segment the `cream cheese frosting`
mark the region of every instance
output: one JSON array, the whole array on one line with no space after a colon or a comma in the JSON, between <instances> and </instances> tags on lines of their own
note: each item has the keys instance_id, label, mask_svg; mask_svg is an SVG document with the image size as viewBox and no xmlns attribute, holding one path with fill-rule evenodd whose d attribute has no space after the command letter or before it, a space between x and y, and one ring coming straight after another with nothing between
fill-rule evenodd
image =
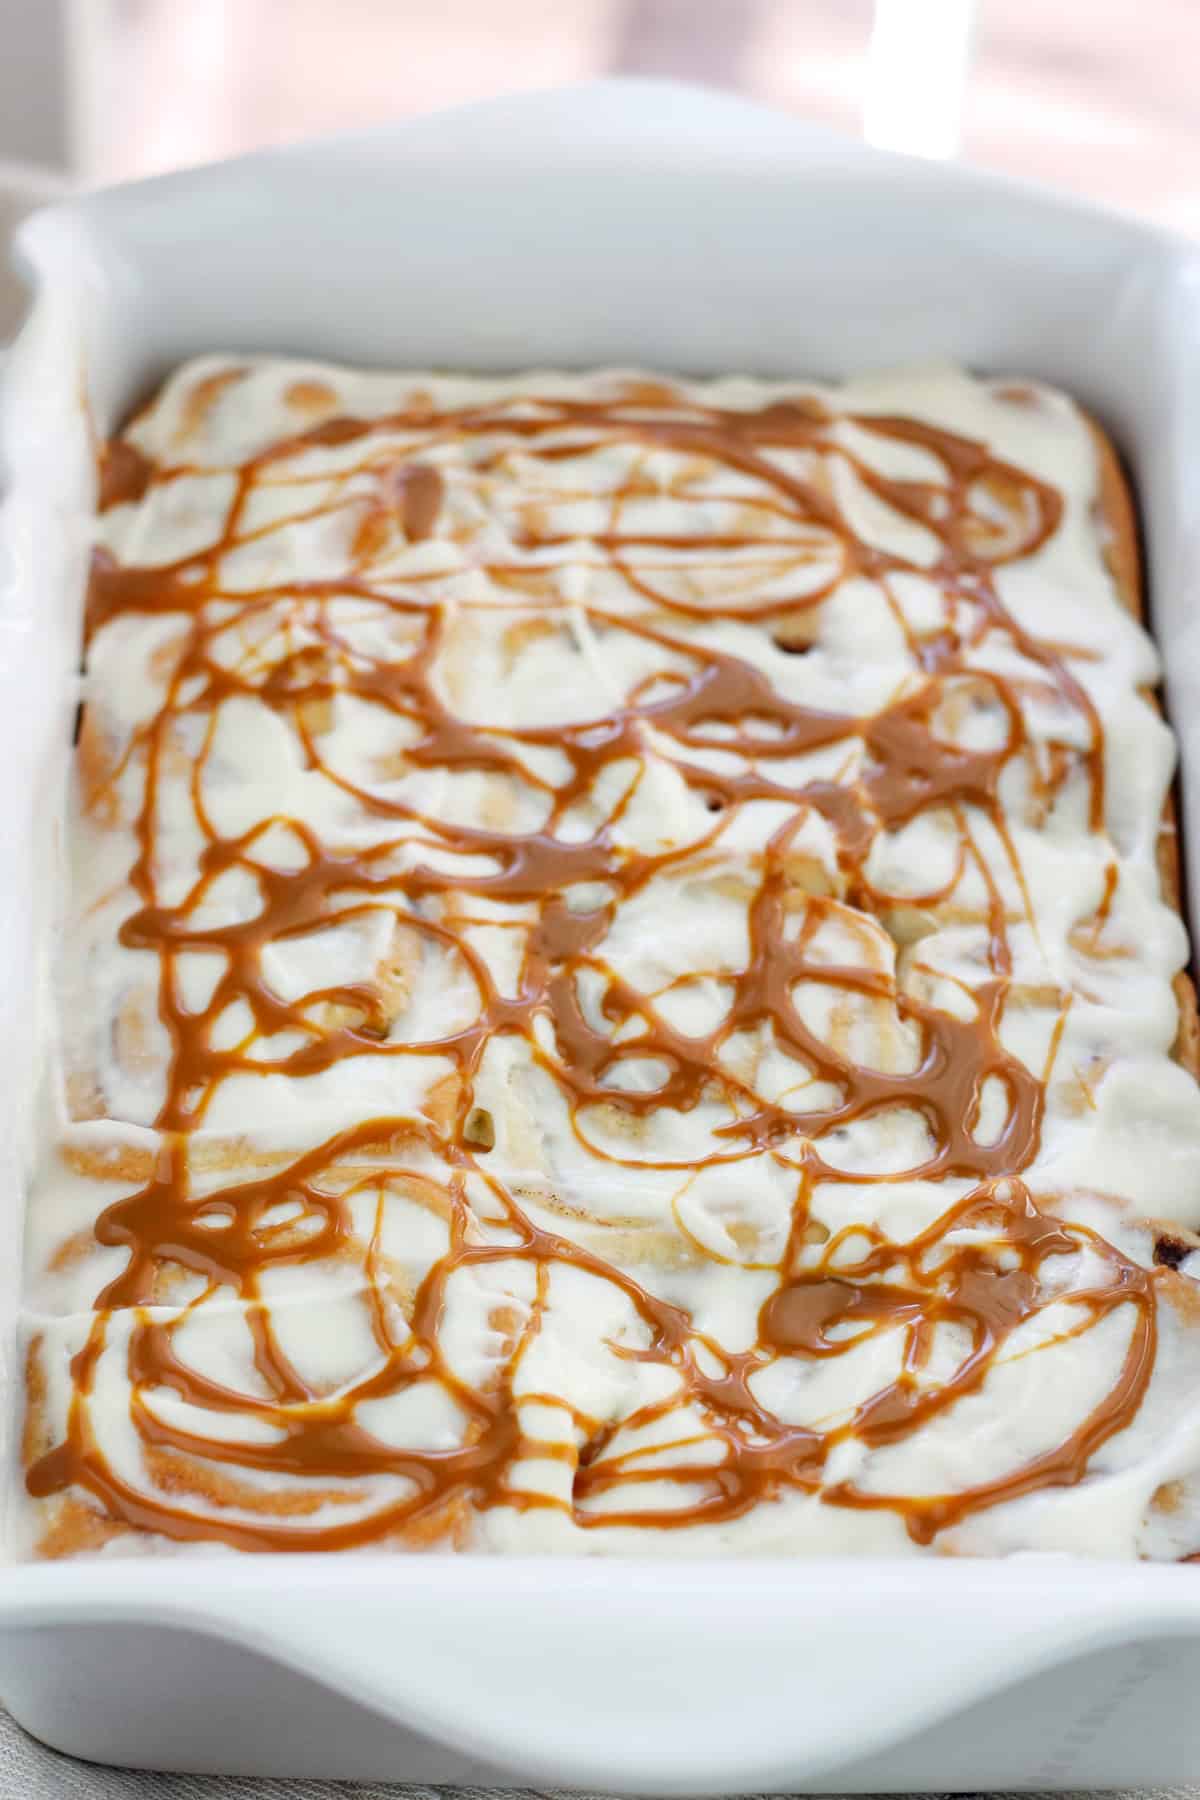
<instances>
[{"instance_id":1,"label":"cream cheese frosting","mask_svg":"<svg viewBox=\"0 0 1200 1800\"><path fill-rule=\"evenodd\" d=\"M1200 1549L1200 1342L1190 1234L1200 1223L1200 1089L1174 1054L1187 935L1159 877L1174 741L1146 694L1158 662L1111 574L1094 430L1053 390L929 369L827 385L545 373L500 379L358 372L277 359L203 359L181 368L107 453L90 616L52 1086L56 1118L30 1197L27 1276L29 1541L43 1553L165 1547L348 1548L380 1542L489 1550L1058 1551L1173 1557Z\"/></svg>"}]
</instances>

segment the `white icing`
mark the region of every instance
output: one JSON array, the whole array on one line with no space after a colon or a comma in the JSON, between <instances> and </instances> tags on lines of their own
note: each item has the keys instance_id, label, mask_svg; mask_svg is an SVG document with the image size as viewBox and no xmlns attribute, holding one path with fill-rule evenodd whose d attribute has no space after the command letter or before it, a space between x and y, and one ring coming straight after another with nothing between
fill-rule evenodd
<instances>
[{"instance_id":1,"label":"white icing","mask_svg":"<svg viewBox=\"0 0 1200 1800\"><path fill-rule=\"evenodd\" d=\"M494 871L496 862L437 843L438 821L521 835L540 828L570 768L561 750L516 742L512 731L602 720L635 691L671 693L705 646L741 657L797 704L866 717L921 685L905 634L950 623L929 567L939 541L834 460L833 490L861 539L917 565L888 584L849 574L804 622L812 647L787 655L764 606L818 592L842 567L834 535L764 507L752 476L702 465L681 489L683 453L622 442L592 449L566 424L555 460L533 459L501 425L469 438L396 428L271 460L240 514L238 545L219 554L221 655L253 685L285 654L321 647L315 601L282 595L242 612L236 598L267 584L349 579L380 469L416 458L437 465L446 487L433 537L413 544L386 522L366 573L406 611L352 593L325 603L324 623L350 655L403 658L438 614L437 693L515 760L512 774L416 763L409 721L343 692L333 698L314 769L289 721L249 694L217 707L200 789L189 782L209 713L183 714L159 783L154 881L159 902L180 906L195 889L206 818L267 868L299 870L308 853L286 820L301 820L332 851L390 845L387 867ZM1149 1218L1200 1228L1200 1092L1170 1055L1186 934L1159 892L1156 841L1174 757L1171 735L1138 692L1158 671L1150 640L1118 603L1093 515L1097 461L1088 425L1067 399L1038 387L1025 403L949 369L815 388L738 379L677 386L685 399L743 409L800 393L844 414L905 414L977 440L1062 493L1062 523L1036 552L997 569L998 596L1021 630L1058 645L1105 728L1105 817L1093 832L1080 776L1037 818L1026 759L1013 758L1002 781L1007 841L977 808L965 808L974 857L943 809L876 836L866 872L896 913L896 940L849 904L835 904L808 947L811 960L894 975L900 991L966 1019L985 980L990 894L1005 907L1012 966L1000 1041L1047 1084L1039 1152L1022 1179L1048 1206L1150 1265ZM157 958L116 941L139 902L128 883L145 774L144 730L168 696L184 621L129 613L104 626L89 649L87 716L110 778L102 802L74 820L71 908L60 982L66 1109L61 1146L47 1147L29 1210L27 1290L51 1436L62 1430L90 1309L128 1255L90 1237L98 1211L147 1179L171 1046L157 1013ZM913 1551L897 1513L840 1508L795 1492L732 1521L670 1533L571 1523L572 1464L592 1432L615 1428L605 1454L664 1477L600 1493L583 1512L645 1513L687 1504L671 1462L720 1464L725 1449L665 1361L645 1358L649 1329L617 1282L556 1262L537 1293L534 1265L514 1254L456 1269L447 1286L439 1349L455 1378L482 1387L509 1369L528 1446L508 1481L558 1507L498 1507L475 1520L472 1543L500 1550ZM692 1314L699 1358L744 1352L778 1280L804 1175L804 1136L751 1153L728 1093L642 1117L592 1103L572 1119L548 1025L533 1045L507 1034L486 1046L473 1093L496 1127L486 1172L506 1181L528 1215ZM578 989L586 1018L633 1047L614 1084L649 1090L665 1075L600 1005L614 975L679 1032L702 1035L721 1022L749 953L747 898L791 803L753 798L714 816L676 768L681 746L652 722L558 827L576 843L605 827L626 854L692 849L621 905ZM518 900L433 895L404 919L405 988L381 1049L303 1076L264 1067L215 1082L193 1150L197 1198L365 1117L434 1119L451 1059L426 1051L477 1011L477 976L437 932L451 929L511 997L537 908ZM100 538L126 564L166 566L222 539L241 461L325 415L384 419L423 391L437 409L615 394L622 376L394 377L263 359L195 401L216 359L181 368L128 435L173 476L101 520ZM981 1388L895 1446L838 1445L824 1477L876 1494L941 1495L1012 1472L1061 1441L1114 1384L1134 1322L1127 1306L1072 1334L1098 1255L1080 1251L1054 1270L1062 1295L1010 1338ZM1175 1555L1200 1543L1200 1342L1193 1302L1162 1304L1155 1372L1137 1418L1095 1453L1085 1482L1004 1501L946 1529L934 1549ZM413 1138L406 1179L356 1187L347 1255L273 1265L261 1282L280 1347L318 1392L366 1381L381 1356L374 1294L401 1344L413 1293L447 1249L451 1172ZM895 1105L822 1137L824 1163L849 1179L814 1184L810 1218L834 1236L861 1226L901 1248L928 1229L971 1185L919 1176L932 1147L923 1114ZM895 1327L827 1360L780 1354L753 1376L753 1394L785 1422L830 1428L897 1374L905 1333ZM263 1396L244 1299L177 1265L163 1270L155 1304L185 1362L241 1394ZM371 979L391 949L395 912L384 905L271 947L265 973L284 1001ZM904 1072L918 1065L920 1036L887 999L841 995L815 981L794 996L808 1027L868 1067ZM1087 748L1087 717L1047 687L1011 633L977 632L967 662L1021 684L1028 756L1044 772L1052 747ZM87 1415L113 1469L136 1490L156 1486L129 1413L128 1311L109 1318ZM357 1408L358 1421L385 1445L449 1449L466 1442L469 1420L434 1376ZM726 1042L721 1064L762 1101L815 1112L837 1097L763 1027ZM401 1476L286 1481L314 1501L289 1519L298 1533L381 1513L410 1491ZM886 477L943 481L936 457L844 418L838 440ZM811 808L791 840L798 896L840 891L836 835ZM162 1389L146 1402L173 1429L267 1444L270 1422L189 1405ZM760 765L778 783L855 780L866 752L858 738ZM963 714L941 722L968 749L1006 742L1007 715L963 689ZM253 917L258 888L243 870L196 898L196 922ZM475 1239L504 1247L514 1233L483 1177L467 1183ZM754 753L716 726L686 760L720 773L755 768ZM177 963L188 1006L203 1008L222 972L220 959L189 951ZM631 579L596 549L619 499L621 532L673 542L625 552ZM920 1381L946 1380L968 1348L941 1325ZM255 1506L188 1493L197 1516L253 1522ZM742 531L755 508L755 544L714 554L686 540ZM985 1094L980 1141L1000 1135L1008 1104L999 1082ZM409 823L364 808L339 780L419 812ZM779 451L778 466L811 480L814 456ZM232 1007L219 1042L239 1042L251 1019ZM294 1047L283 1035L252 1049L268 1065ZM868 1240L844 1239L836 1265L851 1269ZM1150 1504L1167 1481L1184 1496L1171 1513ZM238 1468L244 1497L278 1478ZM328 389L329 400L297 407L298 383ZM567 897L582 912L604 903L604 890ZM522 573L524 593L496 579L498 566ZM302 1217L259 1224L302 1232Z\"/></svg>"}]
</instances>

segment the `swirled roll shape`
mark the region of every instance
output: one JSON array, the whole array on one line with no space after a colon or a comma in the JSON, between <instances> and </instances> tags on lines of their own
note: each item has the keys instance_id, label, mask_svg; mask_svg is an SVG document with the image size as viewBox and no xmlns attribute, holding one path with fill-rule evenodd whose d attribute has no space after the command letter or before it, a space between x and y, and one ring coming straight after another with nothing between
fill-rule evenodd
<instances>
[{"instance_id":1,"label":"swirled roll shape","mask_svg":"<svg viewBox=\"0 0 1200 1800\"><path fill-rule=\"evenodd\" d=\"M600 372L492 378L364 372L277 359L207 358L184 366L102 453L43 1145L28 1207L21 1524L26 1555L445 1548L467 1551L1073 1553L1179 1559L1200 1548L1200 1090L1169 802L1174 742L1152 699L1159 663L1142 625L1133 516L1109 441L1070 399L1043 386L934 368L829 385Z\"/></svg>"}]
</instances>

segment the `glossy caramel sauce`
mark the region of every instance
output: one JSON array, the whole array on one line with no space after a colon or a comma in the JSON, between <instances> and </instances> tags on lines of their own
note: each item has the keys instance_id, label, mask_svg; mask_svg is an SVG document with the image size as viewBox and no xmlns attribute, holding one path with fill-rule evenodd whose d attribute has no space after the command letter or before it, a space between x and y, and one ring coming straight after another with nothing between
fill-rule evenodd
<instances>
[{"instance_id":1,"label":"glossy caramel sauce","mask_svg":"<svg viewBox=\"0 0 1200 1800\"><path fill-rule=\"evenodd\" d=\"M567 1504L512 1484L517 1459L563 1453L523 1431L508 1381L474 1388L449 1366L438 1338L448 1283L459 1269L522 1258L542 1272L566 1264L617 1287L645 1326L645 1346L622 1354L668 1365L724 1454L671 1464L680 1503L643 1510L624 1498L665 1472L605 1454L616 1427L586 1420L569 1510L577 1526L633 1524L656 1531L735 1518L791 1492L819 1493L830 1507L891 1509L919 1543L972 1513L1034 1490L1079 1481L1093 1452L1136 1416L1155 1356L1155 1277L1086 1229L1046 1213L1021 1178L1039 1150L1044 1083L1000 1042L1012 966L1004 906L993 891L985 972L963 1017L900 989L892 973L814 955L814 933L835 904L890 924L866 867L876 837L936 809L955 821L967 857L972 814L1007 835L998 783L1027 744L1021 684L972 666L951 603L968 597L976 630L1002 632L1077 726L1084 747L1055 763L1050 784L1082 774L1094 828L1104 820L1103 724L1060 648L1023 628L1000 601L996 568L1033 555L1059 528L1063 502L1054 488L971 441L914 419L863 413L851 422L868 439L899 441L935 460L938 481L891 479L848 446L819 401L776 402L749 412L681 401L670 388L644 387L619 398L411 411L386 420L333 416L240 462L222 540L167 567L132 567L96 552L86 614L91 637L127 614L171 614L185 634L160 712L139 733L145 776L122 944L154 958L170 1059L156 1124L163 1145L151 1178L98 1214L94 1237L128 1259L100 1295L89 1337L71 1368L75 1392L65 1437L34 1460L26 1484L36 1498L81 1490L117 1524L181 1540L216 1539L241 1549L350 1548L449 1513ZM802 655L805 622L848 577L922 576L946 598L943 624L906 635L916 676L907 690L868 717L816 710L786 700L757 666L688 635L685 670L580 725L490 728L457 715L434 675L445 621L415 575L376 581L370 561L383 535L435 542L446 513L445 481L433 460L378 461L379 433L418 431L426 446L484 438L500 424L531 466L612 442L672 453L750 483L761 509L838 547L828 581L736 612ZM730 1353L628 1270L533 1220L494 1154L494 1121L480 1109L474 1081L488 1045L515 1036L578 1112L595 1103L640 1122L664 1108L686 1115L718 1091L733 1113L716 1135L752 1183L759 1159L785 1154L797 1180L790 1240L751 1347ZM622 908L696 849L630 850L608 825L583 838L560 827L612 767L642 758L650 731L712 813L714 837L733 809L756 799L785 802L783 820L747 873L748 956L716 1030L691 1036L645 1008L638 991L607 969L600 1029L580 1001L580 985ZM1049 1303L1056 1260L1092 1250L1104 1273L1074 1300L1077 1333L1124 1307L1134 1320L1117 1379L1064 1441L1006 1475L945 1495L892 1494L828 1476L831 1455L851 1435L866 1447L899 1443L980 1390L1011 1335ZM175 905L163 901L156 878L159 779L180 719L202 724L239 693L276 711L302 739L306 761L374 820L419 827L452 857L399 869L385 842L355 853L289 818L304 861L284 871L252 858L253 840L208 829L197 885ZM273 1257L318 1260L349 1235L346 1195L331 1173L361 1161L386 1180L389 1143L417 1138L442 1164L450 1240L413 1297L403 1346L379 1323L379 1363L365 1380L336 1395L313 1392L276 1342L259 1283ZM299 1079L360 1056L448 1058L455 1069L439 1117L367 1116L277 1168L195 1193L189 1156L214 1094L230 1075L273 1071ZM85 1406L114 1309L139 1309L130 1342L131 1420L147 1449L279 1480L403 1476L403 1498L331 1527L226 1517L133 1488L113 1467ZM265 953L343 913L382 904L421 936L454 944L480 996L471 1021L424 1045L391 1042L379 987L355 983L288 1003L271 987ZM376 497L362 514L351 575L221 594L219 561L243 540L246 503L259 482L312 447L361 445ZM410 765L510 775L545 792L545 822L526 833L425 815L333 769L313 719L348 696L406 721ZM969 1184L933 1225L899 1248L868 1226L814 1249L807 1201L814 1184L847 1180L827 1149L831 1133L897 1107L924 1120L929 1152L912 1177ZM898 1327L906 1344L902 1372L831 1428L788 1426L756 1397L751 1378L776 1354L824 1361ZM174 1325L148 1310L168 1261L248 1305L264 1396L249 1397L199 1374L174 1351ZM860 1064L804 1022L794 996L801 982L887 1002L920 1047L911 1069ZM654 586L633 551L680 548L670 536L627 532L623 489L588 550L626 577L647 605L620 628L672 653L681 623L714 612ZM395 1395L436 1374L468 1421L460 1446L396 1450L354 1417L362 1399ZM807 454L844 465L874 498L937 539L934 561L912 564L856 535L828 483L796 472ZM477 897L535 903L516 994L504 992L442 902ZM282 601L307 608L320 640L249 676L213 652L230 619ZM729 1039L763 1026L831 1099L763 1101L721 1058ZM181 475L118 438L103 452L101 507L141 502ZM997 748L965 748L938 729L938 708L963 679L1004 711L1008 736ZM199 1407L268 1421L272 1437L225 1440L164 1423L139 1398L162 1388ZM405 621L394 654L350 652L324 607L356 594ZM814 812L833 829L840 894L806 893L796 930L795 839ZM782 765L811 749L862 744L861 774L796 784ZM301 1043L271 1062L221 1040L215 1024L234 1002L249 1010L255 1038L294 1032ZM204 898L231 869L252 877L258 910L236 922L205 923ZM318 1228L280 1252L265 1246L256 1221L297 1198ZM218 955L223 970L205 1007L185 1003L176 960L193 951ZM966 1347L946 1378L923 1379L937 1330L955 1326ZM614 1084L614 1070L634 1053L663 1071L649 1092ZM480 1233L467 1181L484 1184L503 1233ZM1007 1096L999 1130L978 1132L988 1082ZM752 542L748 530L735 538L688 535L688 549L718 552ZM516 748L556 753L566 774L542 778ZM712 749L752 753L753 766L717 767ZM522 566L489 571L521 597ZM566 892L584 883L603 897L580 909ZM198 794L209 749L201 729L193 779ZM329 391L306 383L303 405L319 412ZM656 1408L664 1420L682 1404L676 1391Z\"/></svg>"}]
</instances>

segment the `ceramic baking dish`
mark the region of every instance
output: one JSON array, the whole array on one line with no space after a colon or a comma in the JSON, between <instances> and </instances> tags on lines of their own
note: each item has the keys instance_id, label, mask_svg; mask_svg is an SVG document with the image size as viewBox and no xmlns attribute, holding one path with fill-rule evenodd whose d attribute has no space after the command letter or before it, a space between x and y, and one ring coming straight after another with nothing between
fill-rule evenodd
<instances>
[{"instance_id":1,"label":"ceramic baking dish","mask_svg":"<svg viewBox=\"0 0 1200 1800\"><path fill-rule=\"evenodd\" d=\"M1049 378L1093 408L1128 457L1144 509L1153 624L1167 658L1169 704L1182 739L1193 895L1200 880L1200 709L1200 252L1142 226L959 169L882 157L733 101L674 86L622 82L499 103L379 133L271 154L89 197L36 215L18 237L36 300L3 374L0 444L8 490L0 518L0 836L0 1194L15 1247L33 1115L41 949L53 921L53 838L71 725L92 464L86 408L104 431L173 364L196 350L274 350L406 366L630 365L819 376L934 357ZM365 1553L340 1557L123 1558L6 1568L0 1578L0 1694L21 1722L56 1747L98 1759L178 1769L434 1781L534 1781L653 1793L1134 1785L1182 1782L1200 1768L1200 1569L1024 1557L1006 1562L405 1559ZM20 1400L12 1346L21 1259L10 1251L2 1265L4 1433L11 1440Z\"/></svg>"}]
</instances>

